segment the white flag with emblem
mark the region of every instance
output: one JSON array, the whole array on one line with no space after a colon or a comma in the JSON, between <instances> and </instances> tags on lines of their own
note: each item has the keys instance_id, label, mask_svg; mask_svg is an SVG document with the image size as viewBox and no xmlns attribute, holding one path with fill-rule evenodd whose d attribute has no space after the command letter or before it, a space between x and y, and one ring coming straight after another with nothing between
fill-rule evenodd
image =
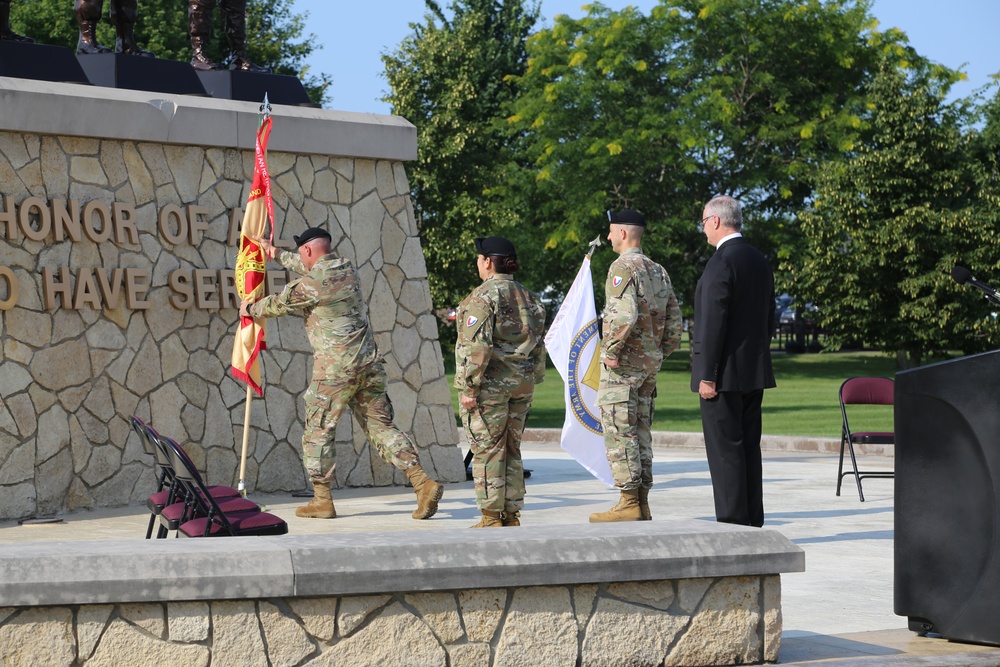
<instances>
[{"instance_id":1,"label":"white flag with emblem","mask_svg":"<svg viewBox=\"0 0 1000 667\"><path fill-rule=\"evenodd\" d=\"M600 342L590 263L590 253L588 253L545 338L546 349L563 380L566 414L561 436L561 447L594 476L611 486L613 480L606 453L597 396L600 374Z\"/></svg>"}]
</instances>

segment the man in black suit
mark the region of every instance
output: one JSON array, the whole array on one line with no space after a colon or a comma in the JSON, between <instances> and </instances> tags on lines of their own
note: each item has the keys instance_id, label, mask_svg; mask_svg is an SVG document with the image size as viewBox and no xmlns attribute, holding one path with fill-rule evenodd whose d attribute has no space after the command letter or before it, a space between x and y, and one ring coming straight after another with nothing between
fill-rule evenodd
<instances>
[{"instance_id":1,"label":"man in black suit","mask_svg":"<svg viewBox=\"0 0 1000 667\"><path fill-rule=\"evenodd\" d=\"M761 410L763 390L775 386L770 350L770 341L775 328L773 275L767 259L741 236L742 214L740 203L731 197L717 195L704 207L702 225L708 242L717 249L707 264L696 288L691 390L699 393L703 429L714 494L717 522L763 526L761 439L762 427Z\"/></svg>"}]
</instances>

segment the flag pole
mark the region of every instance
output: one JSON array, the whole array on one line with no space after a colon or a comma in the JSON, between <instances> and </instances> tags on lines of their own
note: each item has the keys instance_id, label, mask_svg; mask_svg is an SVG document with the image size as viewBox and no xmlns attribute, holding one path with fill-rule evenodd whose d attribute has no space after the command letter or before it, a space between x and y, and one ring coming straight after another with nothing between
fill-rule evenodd
<instances>
[{"instance_id":1,"label":"flag pole","mask_svg":"<svg viewBox=\"0 0 1000 667\"><path fill-rule=\"evenodd\" d=\"M247 496L246 485L246 466L248 454L248 446L251 412L252 388L249 382L247 382L244 418L239 481L237 489L244 498ZM272 108L269 103L267 93L265 93L264 99L259 108L260 119L259 117L258 128L269 116Z\"/></svg>"},{"instance_id":2,"label":"flag pole","mask_svg":"<svg viewBox=\"0 0 1000 667\"><path fill-rule=\"evenodd\" d=\"M599 235L589 243L589 248L586 256L587 260L591 258L596 248L602 245L601 235Z\"/></svg>"},{"instance_id":3,"label":"flag pole","mask_svg":"<svg viewBox=\"0 0 1000 667\"><path fill-rule=\"evenodd\" d=\"M247 388L245 407L243 436L242 441L241 463L240 468L240 477L237 489L244 498L247 496L245 480L246 478L246 465L248 450L249 427L251 412L252 388L248 383Z\"/></svg>"}]
</instances>

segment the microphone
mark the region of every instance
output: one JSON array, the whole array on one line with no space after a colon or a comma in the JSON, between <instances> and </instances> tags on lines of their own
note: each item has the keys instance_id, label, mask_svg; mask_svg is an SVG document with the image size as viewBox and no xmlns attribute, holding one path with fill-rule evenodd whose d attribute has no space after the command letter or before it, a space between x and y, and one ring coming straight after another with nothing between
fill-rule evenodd
<instances>
[{"instance_id":1,"label":"microphone","mask_svg":"<svg viewBox=\"0 0 1000 667\"><path fill-rule=\"evenodd\" d=\"M986 284L976 279L972 274L970 270L964 267L956 265L951 272L951 276L956 283L961 284L969 284L985 293L986 298L996 303L1000 302L1000 294L997 290Z\"/></svg>"},{"instance_id":2,"label":"microphone","mask_svg":"<svg viewBox=\"0 0 1000 667\"><path fill-rule=\"evenodd\" d=\"M973 277L971 271L964 267L955 265L951 272L951 276L956 283L960 284L966 284Z\"/></svg>"}]
</instances>

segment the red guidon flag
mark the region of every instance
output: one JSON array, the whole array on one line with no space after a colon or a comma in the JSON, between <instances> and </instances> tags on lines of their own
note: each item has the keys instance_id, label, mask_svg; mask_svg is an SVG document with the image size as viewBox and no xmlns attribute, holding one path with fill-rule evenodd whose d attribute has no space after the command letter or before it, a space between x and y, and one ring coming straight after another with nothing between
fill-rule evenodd
<instances>
[{"instance_id":1,"label":"red guidon flag","mask_svg":"<svg viewBox=\"0 0 1000 667\"><path fill-rule=\"evenodd\" d=\"M271 127L271 118L268 114L263 120L256 136L254 174L242 224L235 274L235 280L240 298L255 302L264 296L266 272L266 258L262 249L252 238L263 238L266 230L269 240L273 240L273 223L274 215L266 157L266 149ZM260 397L263 393L259 353L266 348L264 320L258 321L249 317L241 317L235 337L232 359L232 375L247 383Z\"/></svg>"}]
</instances>

